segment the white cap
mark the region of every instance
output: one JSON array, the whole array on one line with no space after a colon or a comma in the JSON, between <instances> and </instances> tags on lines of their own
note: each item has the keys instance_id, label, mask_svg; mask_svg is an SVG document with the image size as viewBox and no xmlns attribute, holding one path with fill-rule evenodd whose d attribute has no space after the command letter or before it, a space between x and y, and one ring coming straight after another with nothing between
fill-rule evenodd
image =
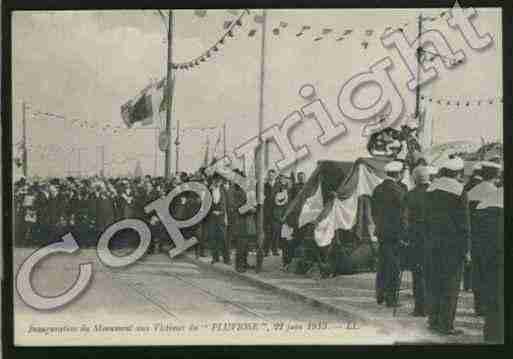
<instances>
[{"instance_id":1,"label":"white cap","mask_svg":"<svg viewBox=\"0 0 513 359\"><path fill-rule=\"evenodd\" d=\"M482 165L481 162L478 162L474 164L472 168L473 171L480 170L482 169Z\"/></svg>"},{"instance_id":2,"label":"white cap","mask_svg":"<svg viewBox=\"0 0 513 359\"><path fill-rule=\"evenodd\" d=\"M438 170L439 171L437 167L433 166L428 166L428 170L430 175L434 175L438 174Z\"/></svg>"},{"instance_id":3,"label":"white cap","mask_svg":"<svg viewBox=\"0 0 513 359\"><path fill-rule=\"evenodd\" d=\"M482 163L481 161L481 165L484 169L484 167L489 168L502 169L502 166L499 164L494 162L488 161L483 161Z\"/></svg>"},{"instance_id":4,"label":"white cap","mask_svg":"<svg viewBox=\"0 0 513 359\"><path fill-rule=\"evenodd\" d=\"M454 171L459 171L463 169L464 168L464 164L463 160L459 157L455 157L453 158L448 160L444 163L443 163L441 167L444 168Z\"/></svg>"},{"instance_id":5,"label":"white cap","mask_svg":"<svg viewBox=\"0 0 513 359\"><path fill-rule=\"evenodd\" d=\"M398 172L402 171L403 167L403 165L401 162L397 161L391 161L393 162L389 162L387 165L386 164L384 169L385 171L386 172Z\"/></svg>"}]
</instances>

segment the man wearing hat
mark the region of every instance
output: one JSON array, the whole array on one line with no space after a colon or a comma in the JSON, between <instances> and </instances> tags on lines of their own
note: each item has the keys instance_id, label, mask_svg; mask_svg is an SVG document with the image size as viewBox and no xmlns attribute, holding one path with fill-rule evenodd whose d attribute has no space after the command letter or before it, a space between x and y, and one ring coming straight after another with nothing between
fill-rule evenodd
<instances>
[{"instance_id":1,"label":"man wearing hat","mask_svg":"<svg viewBox=\"0 0 513 359\"><path fill-rule=\"evenodd\" d=\"M481 281L479 286L482 308L485 316L484 335L485 342L489 343L500 344L504 343L504 226L503 203L503 186L487 193L486 197L480 200L472 216L472 234L473 244L478 248L479 252L474 252L477 258ZM491 175L497 172L493 170L488 174L484 166L483 180L489 181Z\"/></svg>"},{"instance_id":2,"label":"man wearing hat","mask_svg":"<svg viewBox=\"0 0 513 359\"><path fill-rule=\"evenodd\" d=\"M456 310L464 259L469 258L470 240L470 224L467 194L463 189L463 185L457 180L462 173L464 165L462 158L452 157L445 162L440 170L440 177L434 180L428 188L426 196L426 213L427 239L425 249L427 253L426 270L428 275L427 290L429 309L429 318L428 322L430 329L434 330L446 335L453 335L460 334L461 330L456 330L453 326Z\"/></svg>"},{"instance_id":3,"label":"man wearing hat","mask_svg":"<svg viewBox=\"0 0 513 359\"><path fill-rule=\"evenodd\" d=\"M388 307L398 306L397 296L399 285L400 264L399 259L399 254L400 242L404 232L405 223L403 207L407 191L405 186L400 183L402 179L403 163L396 161L392 161L386 165L384 169L387 177L374 189L372 197L372 215L376 228L375 232L378 238L379 244L379 248L378 269L376 277L376 293L378 305L385 301Z\"/></svg>"},{"instance_id":4,"label":"man wearing hat","mask_svg":"<svg viewBox=\"0 0 513 359\"><path fill-rule=\"evenodd\" d=\"M413 176L415 183L415 187L407 195L405 208L407 215L407 228L409 248L410 248L409 255L410 268L412 272L413 285L414 305L413 316L425 316L426 309L425 296L425 282L424 269L425 253L424 248L426 240L427 232L425 220L426 200L426 191L430 183L430 167L423 165L418 165L413 172Z\"/></svg>"},{"instance_id":5,"label":"man wearing hat","mask_svg":"<svg viewBox=\"0 0 513 359\"><path fill-rule=\"evenodd\" d=\"M225 243L226 227L228 223L227 215L227 197L226 192L222 184L223 180L219 174L215 173L212 179L212 185L210 189L212 197L212 203L210 211L206 219L207 221L207 240L210 246L212 258L212 264L219 262L221 254L225 264L230 264L230 253L228 252Z\"/></svg>"},{"instance_id":6,"label":"man wearing hat","mask_svg":"<svg viewBox=\"0 0 513 359\"><path fill-rule=\"evenodd\" d=\"M492 243L496 242L496 236L491 237L498 231L490 228L483 228L488 225L490 221L482 217L482 211L477 211L476 208L480 203L489 199L490 197L497 196L497 187L495 183L499 177L501 166L497 163L485 161L481 163L481 170L482 182L472 188L468 193L469 202L471 210L472 246L471 250L472 260L472 288L474 296L474 308L476 315L481 316L486 312L486 301L482 297L489 294L483 289L486 284L485 278L488 270L486 263L490 257L489 253L493 247Z\"/></svg>"}]
</instances>

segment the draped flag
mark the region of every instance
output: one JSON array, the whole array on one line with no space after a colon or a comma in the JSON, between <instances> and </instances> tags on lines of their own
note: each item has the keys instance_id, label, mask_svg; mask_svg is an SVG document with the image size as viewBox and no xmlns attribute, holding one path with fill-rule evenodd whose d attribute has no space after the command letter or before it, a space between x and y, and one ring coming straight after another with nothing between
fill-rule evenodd
<instances>
[{"instance_id":1,"label":"draped flag","mask_svg":"<svg viewBox=\"0 0 513 359\"><path fill-rule=\"evenodd\" d=\"M300 228L309 223L315 224L314 239L318 246L323 247L331 243L338 229L352 231L361 239L372 237L373 233L372 229L373 225L370 207L370 199L376 186L382 182L385 177L384 167L391 160L386 158L361 158L354 162L319 161L318 166L302 189L288 207L282 220L290 224L296 225ZM403 181L408 187L412 188L411 180L408 172L406 172Z\"/></svg>"},{"instance_id":2,"label":"draped flag","mask_svg":"<svg viewBox=\"0 0 513 359\"><path fill-rule=\"evenodd\" d=\"M335 198L325 213L325 217L319 221L314 233L314 238L318 246L325 246L330 244L335 235L337 229L351 230L356 224L359 198L364 195L371 196L375 187L383 181L384 173L379 175L364 163L356 161L354 169L343 188L342 193L351 195L345 199Z\"/></svg>"},{"instance_id":3,"label":"draped flag","mask_svg":"<svg viewBox=\"0 0 513 359\"><path fill-rule=\"evenodd\" d=\"M330 193L335 191L348 173L352 166L352 162L326 161L319 161L317 167L301 190L289 204L281 220L293 226L300 228L309 223L313 223L319 216Z\"/></svg>"}]
</instances>

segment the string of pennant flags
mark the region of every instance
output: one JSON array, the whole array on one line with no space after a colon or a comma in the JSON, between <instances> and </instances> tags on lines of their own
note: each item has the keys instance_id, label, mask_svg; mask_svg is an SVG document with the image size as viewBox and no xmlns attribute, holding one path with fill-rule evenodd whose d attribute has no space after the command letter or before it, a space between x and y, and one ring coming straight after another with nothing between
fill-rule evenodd
<instances>
[{"instance_id":1,"label":"string of pennant flags","mask_svg":"<svg viewBox=\"0 0 513 359\"><path fill-rule=\"evenodd\" d=\"M308 33L312 34L312 41L317 42L331 38L338 42L351 38L359 33L359 29L349 28L341 30L330 27L323 27L315 32L310 25L303 25L295 31L291 31L292 27L286 21L281 21L272 28L272 34L276 37L284 34L288 31L293 33L296 38L305 38ZM210 59L214 53L218 52L227 39L235 36L235 28L243 25L242 21L245 16L250 14L250 10L245 8L236 20L228 20L224 21L223 26L225 32L218 41L217 41L199 56L191 60L179 63L172 63L173 69L180 70L188 70L198 66ZM397 26L387 26L383 28L377 29L370 28L364 30L361 34L365 37L361 42L362 49L367 49L371 43L368 40L374 35L380 36L381 34L396 30L403 31L410 25L409 20ZM422 20L428 22L435 22L445 18L448 12L443 10L438 16L422 16ZM263 21L263 15L255 14L253 18L254 23L261 24ZM207 13L206 10L195 10L195 15L201 18L205 17ZM255 27L248 30L248 37L255 37L258 31ZM237 15L239 10L227 10L233 15ZM160 12L161 18L165 16Z\"/></svg>"},{"instance_id":2,"label":"string of pennant flags","mask_svg":"<svg viewBox=\"0 0 513 359\"><path fill-rule=\"evenodd\" d=\"M242 21L245 16L251 12L247 9L242 10L240 14L236 20L225 22L224 26L225 32L216 42L200 55L190 60L184 62L176 63L172 63L172 68L174 69L187 70L199 66L201 62L205 62L206 61L219 51L229 38L235 38L235 31L236 27L242 27L243 23ZM197 16L202 17L206 15L206 10L196 10L195 13ZM230 10L231 14L232 13L238 14L240 12L236 10Z\"/></svg>"},{"instance_id":3,"label":"string of pennant flags","mask_svg":"<svg viewBox=\"0 0 513 359\"><path fill-rule=\"evenodd\" d=\"M97 123L91 122L77 118L70 118L63 115L50 112L36 111L32 113L34 120L53 120L55 119L67 121L72 124L82 129L91 130L98 130L104 133L110 132L110 134L121 135L121 134L131 136L135 135L137 133L137 129L132 129L119 125L114 125L110 123L105 123L101 125ZM204 127L187 127L179 128L180 132L188 132L197 131L204 132L219 129L219 126L206 126ZM176 131L176 128L172 128L173 131Z\"/></svg>"},{"instance_id":4,"label":"string of pennant flags","mask_svg":"<svg viewBox=\"0 0 513 359\"><path fill-rule=\"evenodd\" d=\"M490 98L480 99L466 99L446 98L430 97L421 95L420 97L421 101L438 104L439 105L459 107L464 107L481 106L503 104L503 98L501 97Z\"/></svg>"}]
</instances>

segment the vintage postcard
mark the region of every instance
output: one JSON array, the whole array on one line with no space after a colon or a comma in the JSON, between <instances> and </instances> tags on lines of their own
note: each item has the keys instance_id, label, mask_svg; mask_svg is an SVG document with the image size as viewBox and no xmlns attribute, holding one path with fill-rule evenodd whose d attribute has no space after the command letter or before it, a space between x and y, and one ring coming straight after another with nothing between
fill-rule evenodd
<instances>
[{"instance_id":1,"label":"vintage postcard","mask_svg":"<svg viewBox=\"0 0 513 359\"><path fill-rule=\"evenodd\" d=\"M13 239L12 263L14 342L15 346L230 345L291 344L296 345L502 343L504 326L503 287L503 86L502 13L500 8L473 8L457 2L445 8L375 9L202 9L12 11L12 188L3 193L12 196Z\"/></svg>"}]
</instances>

